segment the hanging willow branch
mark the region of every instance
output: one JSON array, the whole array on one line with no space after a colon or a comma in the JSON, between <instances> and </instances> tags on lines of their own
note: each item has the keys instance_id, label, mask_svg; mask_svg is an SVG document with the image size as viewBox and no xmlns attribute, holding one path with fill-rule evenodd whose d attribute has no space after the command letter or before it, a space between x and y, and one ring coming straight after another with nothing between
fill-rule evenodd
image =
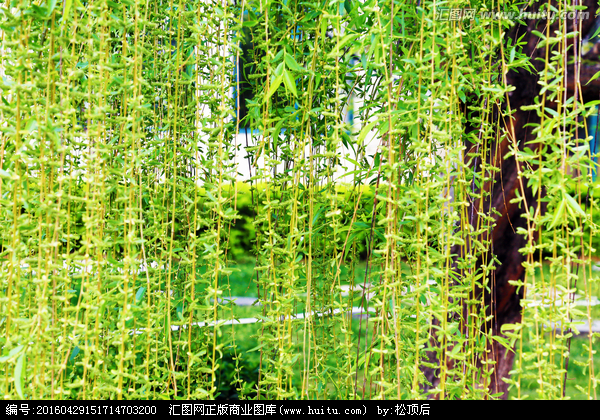
<instances>
[{"instance_id":1,"label":"hanging willow branch","mask_svg":"<svg viewBox=\"0 0 600 420\"><path fill-rule=\"evenodd\" d=\"M596 164L591 121L599 94L598 59L592 44L581 54L582 39L592 40L596 3L551 2L529 5L527 10L590 11L588 17L548 20L516 17L527 4L513 1L438 3L389 0L345 0L340 2L176 0L7 0L0 11L0 366L4 398L103 399L215 398L222 397L289 399L566 397L596 398L598 362L593 350L598 333L575 338L578 327L591 325L600 315L593 303L598 298ZM579 368L585 381L572 388L566 380ZM236 305L249 297L254 306Z\"/></svg>"}]
</instances>

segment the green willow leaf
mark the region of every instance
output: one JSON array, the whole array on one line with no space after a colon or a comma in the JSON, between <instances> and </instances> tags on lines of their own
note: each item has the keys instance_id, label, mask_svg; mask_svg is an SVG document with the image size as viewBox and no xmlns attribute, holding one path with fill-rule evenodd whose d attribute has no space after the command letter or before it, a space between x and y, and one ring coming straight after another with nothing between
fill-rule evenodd
<instances>
[{"instance_id":1,"label":"green willow leaf","mask_svg":"<svg viewBox=\"0 0 600 420\"><path fill-rule=\"evenodd\" d=\"M47 5L46 8L47 11L46 16L49 17L51 16L55 9L56 8L57 0L49 0Z\"/></svg>"},{"instance_id":2,"label":"green willow leaf","mask_svg":"<svg viewBox=\"0 0 600 420\"><path fill-rule=\"evenodd\" d=\"M584 212L579 204L576 200L567 193L564 193L564 197L569 207L573 210L580 216L584 218L588 217L587 216L585 212Z\"/></svg>"},{"instance_id":3,"label":"green willow leaf","mask_svg":"<svg viewBox=\"0 0 600 420\"><path fill-rule=\"evenodd\" d=\"M290 69L294 71L301 72L305 69L299 65L296 61L293 56L289 54L285 54L284 59L284 60L286 64Z\"/></svg>"},{"instance_id":4,"label":"green willow leaf","mask_svg":"<svg viewBox=\"0 0 600 420\"><path fill-rule=\"evenodd\" d=\"M375 120L371 121L362 128L357 139L357 144L361 145L364 141L369 132L373 131L372 130L379 121L378 120Z\"/></svg>"},{"instance_id":5,"label":"green willow leaf","mask_svg":"<svg viewBox=\"0 0 600 420\"><path fill-rule=\"evenodd\" d=\"M16 364L15 363L14 376L15 386L17 393L21 399L25 398L22 388L23 378L23 370L25 358L25 353L22 353L18 358Z\"/></svg>"},{"instance_id":6,"label":"green willow leaf","mask_svg":"<svg viewBox=\"0 0 600 420\"><path fill-rule=\"evenodd\" d=\"M284 79L284 75L282 74L278 76L272 81L272 82L267 93L264 98L264 102L268 102L269 100L279 87Z\"/></svg>"},{"instance_id":7,"label":"green willow leaf","mask_svg":"<svg viewBox=\"0 0 600 420\"><path fill-rule=\"evenodd\" d=\"M62 20L63 24L63 26L68 19L69 21L70 11L72 6L73 0L65 0L64 5Z\"/></svg>"},{"instance_id":8,"label":"green willow leaf","mask_svg":"<svg viewBox=\"0 0 600 420\"><path fill-rule=\"evenodd\" d=\"M556 211L553 220L549 227L551 229L557 226L564 221L564 217L565 211L567 204L567 199L562 199Z\"/></svg>"},{"instance_id":9,"label":"green willow leaf","mask_svg":"<svg viewBox=\"0 0 600 420\"><path fill-rule=\"evenodd\" d=\"M22 351L24 347L24 345L19 345L17 346L11 350L7 356L0 357L0 363L3 363L10 360L11 359Z\"/></svg>"},{"instance_id":10,"label":"green willow leaf","mask_svg":"<svg viewBox=\"0 0 600 420\"><path fill-rule=\"evenodd\" d=\"M282 75L283 77L284 86L285 84L286 89L296 97L298 96L295 82L288 71L285 68Z\"/></svg>"}]
</instances>

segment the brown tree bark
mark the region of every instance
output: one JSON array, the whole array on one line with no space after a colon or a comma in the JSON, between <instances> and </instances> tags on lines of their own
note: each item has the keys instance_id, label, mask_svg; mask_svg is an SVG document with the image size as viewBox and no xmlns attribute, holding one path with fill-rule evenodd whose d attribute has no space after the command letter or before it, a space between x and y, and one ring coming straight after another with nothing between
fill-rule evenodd
<instances>
[{"instance_id":1,"label":"brown tree bark","mask_svg":"<svg viewBox=\"0 0 600 420\"><path fill-rule=\"evenodd\" d=\"M514 140L519 148L528 147L536 150L537 144L528 143L536 137L532 132L533 128L527 124L540 123L536 111L527 111L521 107L534 104L534 98L540 94L540 73L545 67L546 48L539 48L539 39L532 31L546 32L548 20L527 20L525 25L517 24L505 35L513 40L513 45L522 35L524 43L523 52L529 57L534 70L530 72L524 69L509 72L506 76L507 83L515 88L509 95L508 102L511 110L515 111L511 119L502 119L500 111L495 113L501 126L506 128L510 136L500 137L492 146L489 162L500 168L492 182L484 186L489 193L483 208L494 208L497 212L494 226L482 239L488 239L491 244L488 254L479 259L477 267L485 260L489 261L492 253L498 261L488 281L491 292L479 290L478 294L484 293L484 302L493 318L487 326L495 335L499 335L502 325L519 322L521 318L521 300L523 291L510 284L510 280L524 280L525 271L523 267L525 256L518 251L526 245L526 238L517 232L518 227L528 228L522 205L510 202L519 193L526 198L527 206L544 211L544 206L528 187L519 183L516 160L513 156L506 157ZM568 96L576 96L585 102L600 99L600 77L587 84L594 74L600 70L598 55L594 56L596 62L585 60L580 64L576 63L568 65L566 83ZM488 388L492 394L501 393L504 399L508 397L508 385L502 378L508 378L514 362L514 353L496 343L488 348L495 365ZM578 31L581 23L581 38L589 32L594 22L598 5L597 0L581 0L579 4L587 7L589 18L581 21L569 20L569 31ZM436 352L432 351L427 354L426 362L430 365L422 369L429 384L425 387L426 391L439 385L439 362ZM526 11L536 12L542 4L533 4ZM463 251L457 247L452 252L459 260ZM571 45L569 60L573 60L573 54L579 46ZM430 344L434 349L438 345L435 338L431 337ZM464 320L467 314L456 314L456 318ZM550 29L551 35L558 26L555 22ZM579 71L579 85L574 74ZM580 38L571 38L571 44ZM477 216L470 222L475 225Z\"/></svg>"}]
</instances>

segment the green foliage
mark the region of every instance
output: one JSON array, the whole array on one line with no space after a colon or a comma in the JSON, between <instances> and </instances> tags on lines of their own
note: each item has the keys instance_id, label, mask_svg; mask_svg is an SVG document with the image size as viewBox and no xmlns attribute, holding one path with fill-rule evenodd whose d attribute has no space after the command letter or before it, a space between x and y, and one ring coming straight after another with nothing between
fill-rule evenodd
<instances>
[{"instance_id":1,"label":"green foliage","mask_svg":"<svg viewBox=\"0 0 600 420\"><path fill-rule=\"evenodd\" d=\"M589 174L591 155L575 134L589 106L569 98L556 110L545 103L563 95L569 29L564 21L556 36L539 35L553 50L539 75L544 92L530 108L541 117L534 130L537 148L526 147L513 138L504 152L517 159L520 187L506 196L528 210L523 184L542 196L548 211L526 213L525 248L527 276L513 283L525 291L522 320L499 333L490 327L491 309L480 291L490 289L496 268L488 234L498 221L496 211L484 206L498 169L491 146L511 136L501 119L508 119L506 71L533 66L520 41L504 39L512 23L506 19L442 20L436 16L438 3L390 0L340 1L255 1L71 0L42 2L7 0L0 10L0 370L4 398L42 399L371 398L495 398L488 388L495 366L486 356L492 346L522 343L527 328L530 348L519 348L511 383L521 399L521 380L540 379L539 398L561 398L570 336L543 326L570 323L574 316L591 322L592 310L582 311L564 298L576 290L588 299L598 295L598 274L591 269L596 239L598 206ZM597 379L591 335L584 359L578 360L589 379L582 395L596 397ZM425 393L428 352L437 358L440 384ZM515 10L522 2L472 2L479 9ZM239 293L257 298L256 306L242 310L226 298ZM248 328L235 320L248 315L260 320ZM348 315L354 306L370 315L364 319ZM443 6L464 9L466 2L452 0ZM249 178L240 182L241 165L248 165Z\"/></svg>"},{"instance_id":2,"label":"green foliage","mask_svg":"<svg viewBox=\"0 0 600 420\"><path fill-rule=\"evenodd\" d=\"M238 183L235 198L235 205L238 217L231 225L227 240L227 251L229 256L236 261L242 261L250 255L255 254L255 250L257 235L256 227L254 221L257 215L256 208L252 200L252 194L246 183ZM353 249L353 254L348 253L348 259L352 254L363 260L367 258L367 246L371 225L368 217L372 212L374 193L372 188L364 187L358 203L359 213L363 215L359 220L355 220L349 230L347 249ZM345 204L339 207L342 223L350 226L354 211L356 198L351 188L340 186L336 189L339 202ZM321 206L315 210L314 222L315 232L325 228L327 221L322 215L328 212L329 206ZM384 240L383 228L377 227L373 229L375 243ZM317 233L314 238L322 238ZM301 251L305 255L307 250Z\"/></svg>"},{"instance_id":3,"label":"green foliage","mask_svg":"<svg viewBox=\"0 0 600 420\"><path fill-rule=\"evenodd\" d=\"M255 352L248 355L241 356L239 349L237 356L235 351L230 350L221 357L219 369L217 373L217 399L235 400L243 398L256 398L256 392L255 388L259 380L259 367L260 365L259 354Z\"/></svg>"}]
</instances>

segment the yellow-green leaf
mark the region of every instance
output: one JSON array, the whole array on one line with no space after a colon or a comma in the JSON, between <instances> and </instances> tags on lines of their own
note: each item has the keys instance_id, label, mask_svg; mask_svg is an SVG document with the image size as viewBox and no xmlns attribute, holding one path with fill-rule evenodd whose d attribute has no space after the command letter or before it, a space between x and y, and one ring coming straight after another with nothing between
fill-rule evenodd
<instances>
[{"instance_id":1,"label":"yellow-green leaf","mask_svg":"<svg viewBox=\"0 0 600 420\"><path fill-rule=\"evenodd\" d=\"M303 71L304 69L297 63L292 55L288 54L284 55L284 60L286 64L291 70L298 71Z\"/></svg>"},{"instance_id":2,"label":"yellow-green leaf","mask_svg":"<svg viewBox=\"0 0 600 420\"><path fill-rule=\"evenodd\" d=\"M65 0L63 15L63 24L68 19L73 0Z\"/></svg>"},{"instance_id":3,"label":"yellow-green leaf","mask_svg":"<svg viewBox=\"0 0 600 420\"><path fill-rule=\"evenodd\" d=\"M366 136L372 129L378 121L375 119L363 127L361 131L357 140L357 144L362 144Z\"/></svg>"},{"instance_id":4,"label":"yellow-green leaf","mask_svg":"<svg viewBox=\"0 0 600 420\"><path fill-rule=\"evenodd\" d=\"M331 57L338 56L343 47L350 41L354 39L359 35L357 34L346 34L345 36L341 38L335 48L327 55Z\"/></svg>"},{"instance_id":5,"label":"yellow-green leaf","mask_svg":"<svg viewBox=\"0 0 600 420\"><path fill-rule=\"evenodd\" d=\"M586 217L586 213L582 210L579 204L575 199L568 194L564 192L564 196L570 208L580 215L580 216L584 218Z\"/></svg>"},{"instance_id":6,"label":"yellow-green leaf","mask_svg":"<svg viewBox=\"0 0 600 420\"><path fill-rule=\"evenodd\" d=\"M597 72L590 78L586 84L586 85L588 84L600 76L600 71Z\"/></svg>"},{"instance_id":7,"label":"yellow-green leaf","mask_svg":"<svg viewBox=\"0 0 600 420\"><path fill-rule=\"evenodd\" d=\"M286 88L289 92L290 92L296 97L298 96L295 84L295 82L292 78L289 73L286 69L284 69L283 74L283 81Z\"/></svg>"},{"instance_id":8,"label":"yellow-green leaf","mask_svg":"<svg viewBox=\"0 0 600 420\"><path fill-rule=\"evenodd\" d=\"M57 0L49 0L49 1L46 8L47 10L46 16L49 17L50 17L56 6Z\"/></svg>"},{"instance_id":9,"label":"yellow-green leaf","mask_svg":"<svg viewBox=\"0 0 600 420\"><path fill-rule=\"evenodd\" d=\"M0 178L8 179L12 179L12 177L10 173L2 169L0 169Z\"/></svg>"},{"instance_id":10,"label":"yellow-green leaf","mask_svg":"<svg viewBox=\"0 0 600 420\"><path fill-rule=\"evenodd\" d=\"M22 390L22 376L25 354L26 353L22 353L17 360L15 367L14 373L14 377L16 390L18 394L21 399L25 399Z\"/></svg>"},{"instance_id":11,"label":"yellow-green leaf","mask_svg":"<svg viewBox=\"0 0 600 420\"><path fill-rule=\"evenodd\" d=\"M0 363L3 363L9 360L20 352L24 347L24 345L19 345L12 349L7 356L0 357Z\"/></svg>"},{"instance_id":12,"label":"yellow-green leaf","mask_svg":"<svg viewBox=\"0 0 600 420\"><path fill-rule=\"evenodd\" d=\"M548 227L551 229L558 225L562 219L564 214L566 205L566 201L562 200L559 205L554 216L554 218L550 226Z\"/></svg>"},{"instance_id":13,"label":"yellow-green leaf","mask_svg":"<svg viewBox=\"0 0 600 420\"><path fill-rule=\"evenodd\" d=\"M267 102L270 98L280 86L283 80L283 74L281 75L276 77L271 84L268 92L266 96L265 97L264 101Z\"/></svg>"}]
</instances>

